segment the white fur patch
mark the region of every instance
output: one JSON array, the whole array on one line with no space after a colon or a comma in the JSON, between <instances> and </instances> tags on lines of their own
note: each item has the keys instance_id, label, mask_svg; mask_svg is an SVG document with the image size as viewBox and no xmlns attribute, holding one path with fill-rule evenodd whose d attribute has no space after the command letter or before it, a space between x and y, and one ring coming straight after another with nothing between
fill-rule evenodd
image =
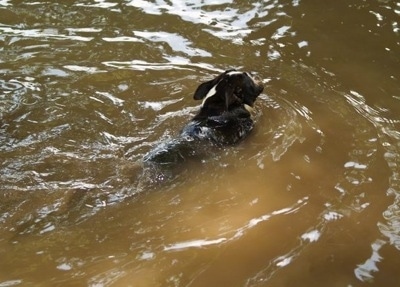
<instances>
[{"instance_id":1,"label":"white fur patch","mask_svg":"<svg viewBox=\"0 0 400 287\"><path fill-rule=\"evenodd\" d=\"M216 85L211 88L203 100L202 105L203 107L207 99L215 95L216 93L216 87L217 87L219 83L219 81Z\"/></svg>"},{"instance_id":2,"label":"white fur patch","mask_svg":"<svg viewBox=\"0 0 400 287\"><path fill-rule=\"evenodd\" d=\"M243 72L237 71L231 71L226 74L227 75L229 76L239 74L243 74Z\"/></svg>"}]
</instances>

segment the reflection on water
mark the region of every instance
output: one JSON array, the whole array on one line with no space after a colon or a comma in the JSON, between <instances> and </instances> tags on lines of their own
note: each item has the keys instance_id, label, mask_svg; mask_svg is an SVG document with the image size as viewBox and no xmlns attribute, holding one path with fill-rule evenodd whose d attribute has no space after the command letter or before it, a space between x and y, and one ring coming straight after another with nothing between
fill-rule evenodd
<instances>
[{"instance_id":1,"label":"reflection on water","mask_svg":"<svg viewBox=\"0 0 400 287\"><path fill-rule=\"evenodd\" d=\"M0 217L0 286L331 286L395 286L399 280L397 268L400 262L399 105L400 80L398 74L400 58L399 1L306 2L302 1L158 1L139 0L118 2L105 0L42 2L0 0L0 180L1 184ZM229 68L238 68L260 74L266 87L255 106L255 128L249 138L236 146L224 148L213 157L184 165L174 181L155 183L148 173L142 173L140 158L154 145L175 136L183 125L198 111L198 103L191 99L198 84Z\"/></svg>"}]
</instances>

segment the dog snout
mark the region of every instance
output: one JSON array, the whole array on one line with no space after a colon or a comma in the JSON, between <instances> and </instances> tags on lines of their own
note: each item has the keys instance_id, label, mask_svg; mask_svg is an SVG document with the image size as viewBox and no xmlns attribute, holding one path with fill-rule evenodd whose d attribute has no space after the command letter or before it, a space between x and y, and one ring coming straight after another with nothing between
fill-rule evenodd
<instances>
[{"instance_id":1,"label":"dog snout","mask_svg":"<svg viewBox=\"0 0 400 287\"><path fill-rule=\"evenodd\" d=\"M264 87L262 79L258 74L254 72L252 72L248 73L248 74L254 83L258 88L263 89Z\"/></svg>"},{"instance_id":2,"label":"dog snout","mask_svg":"<svg viewBox=\"0 0 400 287\"><path fill-rule=\"evenodd\" d=\"M262 85L262 80L260 76L255 72L252 72L248 73L248 74L255 84Z\"/></svg>"}]
</instances>

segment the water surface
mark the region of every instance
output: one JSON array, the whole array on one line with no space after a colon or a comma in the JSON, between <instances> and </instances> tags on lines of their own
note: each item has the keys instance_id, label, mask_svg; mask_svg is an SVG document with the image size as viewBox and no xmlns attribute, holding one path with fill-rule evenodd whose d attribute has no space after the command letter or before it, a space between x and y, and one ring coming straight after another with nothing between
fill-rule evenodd
<instances>
[{"instance_id":1,"label":"water surface","mask_svg":"<svg viewBox=\"0 0 400 287\"><path fill-rule=\"evenodd\" d=\"M0 286L397 286L399 281L400 247L400 68L400 1L282 1L142 0L120 1L0 1ZM140 159L153 146L174 136L197 111L200 103L191 100L193 93L199 84L230 68L257 72L262 78L266 88L254 107L255 129L245 141L236 146L224 148L213 157L185 166L173 181L159 183L140 176Z\"/></svg>"}]
</instances>

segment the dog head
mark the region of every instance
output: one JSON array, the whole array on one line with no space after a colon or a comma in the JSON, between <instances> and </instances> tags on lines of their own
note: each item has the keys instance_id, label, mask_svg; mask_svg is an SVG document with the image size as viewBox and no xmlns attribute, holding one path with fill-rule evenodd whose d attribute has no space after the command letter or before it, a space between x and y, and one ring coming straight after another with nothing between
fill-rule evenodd
<instances>
[{"instance_id":1,"label":"dog head","mask_svg":"<svg viewBox=\"0 0 400 287\"><path fill-rule=\"evenodd\" d=\"M201 84L196 90L194 94L194 100L203 100L202 104L201 113L210 116L218 116L225 112L228 112L238 108L244 108L248 110L248 107L252 107L256 99L263 90L263 85L261 80L257 79L247 72L242 72L234 70L228 70L218 76L214 79Z\"/></svg>"}]
</instances>

